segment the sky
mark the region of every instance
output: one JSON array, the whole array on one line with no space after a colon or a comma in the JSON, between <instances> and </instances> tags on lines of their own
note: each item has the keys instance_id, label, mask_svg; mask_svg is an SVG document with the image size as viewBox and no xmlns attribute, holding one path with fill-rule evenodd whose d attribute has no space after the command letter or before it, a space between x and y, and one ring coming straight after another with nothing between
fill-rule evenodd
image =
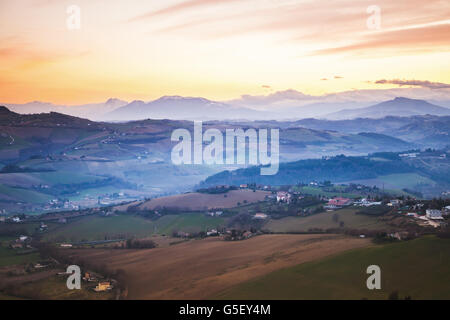
<instances>
[{"instance_id":1,"label":"sky","mask_svg":"<svg viewBox=\"0 0 450 320\"><path fill-rule=\"evenodd\" d=\"M320 1L298 0L90 0L0 0L0 101L7 103L22 103L39 100L62 104L78 104L103 101L111 97L130 101L138 99L147 101L166 95L199 96L214 100L230 100L243 96L270 96L277 92L292 89L307 95L323 95L352 90L403 88L424 88L428 90L449 90L450 76L450 6L449 0L336 0Z\"/></svg>"}]
</instances>

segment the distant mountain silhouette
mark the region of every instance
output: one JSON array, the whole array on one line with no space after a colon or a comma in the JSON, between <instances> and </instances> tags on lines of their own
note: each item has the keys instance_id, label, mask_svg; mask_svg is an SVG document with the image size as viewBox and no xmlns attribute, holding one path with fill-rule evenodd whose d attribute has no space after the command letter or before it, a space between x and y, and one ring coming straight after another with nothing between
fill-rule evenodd
<instances>
[{"instance_id":1,"label":"distant mountain silhouette","mask_svg":"<svg viewBox=\"0 0 450 320\"><path fill-rule=\"evenodd\" d=\"M196 97L166 96L147 103L143 101L137 100L130 103L109 113L105 116L105 120L138 120L150 118L155 119L195 120L251 119L266 119L269 113L257 111L252 109L238 107L234 107L224 103L212 101L204 98Z\"/></svg>"},{"instance_id":2,"label":"distant mountain silhouette","mask_svg":"<svg viewBox=\"0 0 450 320\"><path fill-rule=\"evenodd\" d=\"M331 120L340 120L360 118L383 118L389 116L397 116L408 117L418 115L434 115L443 116L450 115L450 109L432 104L426 101L406 98L402 97L398 97L392 100L387 101L368 107L350 110L348 109L326 115L325 118Z\"/></svg>"}]
</instances>

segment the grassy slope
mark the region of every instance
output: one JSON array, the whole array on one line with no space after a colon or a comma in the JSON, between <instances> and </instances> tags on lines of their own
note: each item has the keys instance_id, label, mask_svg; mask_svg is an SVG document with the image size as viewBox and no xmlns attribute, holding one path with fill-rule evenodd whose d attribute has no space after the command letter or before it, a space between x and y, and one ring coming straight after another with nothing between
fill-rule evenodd
<instances>
[{"instance_id":1,"label":"grassy slope","mask_svg":"<svg viewBox=\"0 0 450 320\"><path fill-rule=\"evenodd\" d=\"M401 174L392 174L388 175L380 176L374 179L355 180L350 182L365 184L366 185L375 185L379 187L383 187L383 183L385 188L397 189L401 189L406 188L412 189L416 186L422 184L430 185L434 185L436 183L428 178L415 173L403 173Z\"/></svg>"},{"instance_id":2,"label":"grassy slope","mask_svg":"<svg viewBox=\"0 0 450 320\"><path fill-rule=\"evenodd\" d=\"M31 190L28 190L20 188L15 188L4 185L0 185L0 194L3 194L5 199L21 202L36 203L45 203L54 198L49 195Z\"/></svg>"},{"instance_id":3,"label":"grassy slope","mask_svg":"<svg viewBox=\"0 0 450 320\"><path fill-rule=\"evenodd\" d=\"M39 260L39 253L36 252L24 254L18 254L19 251L5 247L0 246L0 267L12 265L24 264L25 263L35 262Z\"/></svg>"},{"instance_id":4,"label":"grassy slope","mask_svg":"<svg viewBox=\"0 0 450 320\"><path fill-rule=\"evenodd\" d=\"M174 230L190 232L196 232L222 225L225 219L213 217L207 217L202 214L190 214L172 215L165 216L155 221L135 216L123 215L108 217L87 217L60 227L44 236L45 240L64 241L103 240L107 234L110 237L125 236L146 237L155 233L164 234L169 234Z\"/></svg>"},{"instance_id":5,"label":"grassy slope","mask_svg":"<svg viewBox=\"0 0 450 320\"><path fill-rule=\"evenodd\" d=\"M344 227L348 228L369 229L375 230L389 228L386 224L380 221L376 218L365 215L356 215L355 212L359 209L351 208L343 209L331 212L325 212L306 217L288 217L276 220L270 220L263 228L275 232L296 232L307 231L311 228L319 228L323 229L334 228L338 228L340 220L344 222ZM333 216L335 213L339 215L339 222L333 221Z\"/></svg>"},{"instance_id":6,"label":"grassy slope","mask_svg":"<svg viewBox=\"0 0 450 320\"><path fill-rule=\"evenodd\" d=\"M244 283L222 293L216 298L225 299L360 299L364 298L373 299L386 299L391 292L398 290L401 298L408 295L415 299L450 299L450 239L441 239L430 236L410 241L354 250L318 261L299 265L277 271L253 281ZM366 286L367 275L366 268L374 264L380 266L381 272L382 286L381 290L368 290Z\"/></svg>"}]
</instances>

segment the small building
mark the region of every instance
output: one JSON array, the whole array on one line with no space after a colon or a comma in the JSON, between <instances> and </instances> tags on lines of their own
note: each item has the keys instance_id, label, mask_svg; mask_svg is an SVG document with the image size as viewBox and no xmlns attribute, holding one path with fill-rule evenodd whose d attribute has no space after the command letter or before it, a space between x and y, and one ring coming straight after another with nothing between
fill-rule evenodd
<instances>
[{"instance_id":1,"label":"small building","mask_svg":"<svg viewBox=\"0 0 450 320\"><path fill-rule=\"evenodd\" d=\"M248 239L249 238L253 236L251 235L253 235L251 231L247 231L242 234L243 237Z\"/></svg>"},{"instance_id":2,"label":"small building","mask_svg":"<svg viewBox=\"0 0 450 320\"><path fill-rule=\"evenodd\" d=\"M390 202L386 205L391 206L399 206L402 202L401 200L397 199L392 199L394 200L390 200Z\"/></svg>"},{"instance_id":3,"label":"small building","mask_svg":"<svg viewBox=\"0 0 450 320\"><path fill-rule=\"evenodd\" d=\"M243 189L247 189L248 188L248 184L240 184L240 188Z\"/></svg>"},{"instance_id":4,"label":"small building","mask_svg":"<svg viewBox=\"0 0 450 320\"><path fill-rule=\"evenodd\" d=\"M113 289L110 283L110 282L99 282L97 286L93 289L97 292L102 292Z\"/></svg>"},{"instance_id":5,"label":"small building","mask_svg":"<svg viewBox=\"0 0 450 320\"><path fill-rule=\"evenodd\" d=\"M24 242L28 239L28 236L21 235L19 238L19 241Z\"/></svg>"},{"instance_id":6,"label":"small building","mask_svg":"<svg viewBox=\"0 0 450 320\"><path fill-rule=\"evenodd\" d=\"M444 216L450 215L450 206L447 206L443 208L441 212L442 212L442 215L446 215Z\"/></svg>"},{"instance_id":7,"label":"small building","mask_svg":"<svg viewBox=\"0 0 450 320\"><path fill-rule=\"evenodd\" d=\"M418 214L416 213L410 212L406 214L406 216L411 217L418 218Z\"/></svg>"},{"instance_id":8,"label":"small building","mask_svg":"<svg viewBox=\"0 0 450 320\"><path fill-rule=\"evenodd\" d=\"M207 236L214 236L218 235L218 231L215 229L211 229L213 230L207 231L206 235L207 233Z\"/></svg>"},{"instance_id":9,"label":"small building","mask_svg":"<svg viewBox=\"0 0 450 320\"><path fill-rule=\"evenodd\" d=\"M328 205L331 206L341 207L350 205L354 202L352 200L347 198L337 197L338 198L331 199L328 201Z\"/></svg>"},{"instance_id":10,"label":"small building","mask_svg":"<svg viewBox=\"0 0 450 320\"><path fill-rule=\"evenodd\" d=\"M18 217L13 217L12 220L13 222L17 223L21 222L20 218Z\"/></svg>"},{"instance_id":11,"label":"small building","mask_svg":"<svg viewBox=\"0 0 450 320\"><path fill-rule=\"evenodd\" d=\"M267 214L261 213L257 213L252 217L255 219L267 219L268 215L267 217Z\"/></svg>"},{"instance_id":12,"label":"small building","mask_svg":"<svg viewBox=\"0 0 450 320\"><path fill-rule=\"evenodd\" d=\"M276 195L277 201L278 202L285 202L289 203L291 199L291 194L287 192L283 191L279 191L281 192L277 192L277 197Z\"/></svg>"},{"instance_id":13,"label":"small building","mask_svg":"<svg viewBox=\"0 0 450 320\"><path fill-rule=\"evenodd\" d=\"M60 247L63 248L71 248L72 246L72 244L69 244L64 243L60 244Z\"/></svg>"},{"instance_id":14,"label":"small building","mask_svg":"<svg viewBox=\"0 0 450 320\"><path fill-rule=\"evenodd\" d=\"M426 212L426 217L433 220L438 220L443 219L442 216L442 212L440 210L432 209L427 209Z\"/></svg>"}]
</instances>

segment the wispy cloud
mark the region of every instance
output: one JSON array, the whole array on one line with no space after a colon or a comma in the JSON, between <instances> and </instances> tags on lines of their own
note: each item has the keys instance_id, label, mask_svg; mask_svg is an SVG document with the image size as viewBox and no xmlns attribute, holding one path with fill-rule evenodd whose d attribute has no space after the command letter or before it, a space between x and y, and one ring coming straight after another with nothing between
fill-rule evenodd
<instances>
[{"instance_id":1,"label":"wispy cloud","mask_svg":"<svg viewBox=\"0 0 450 320\"><path fill-rule=\"evenodd\" d=\"M446 89L450 88L450 84L443 83L439 82L434 82L419 80L404 80L396 79L390 80L383 79L375 81L375 84L393 84L401 86L414 86L427 88L434 89Z\"/></svg>"},{"instance_id":2,"label":"wispy cloud","mask_svg":"<svg viewBox=\"0 0 450 320\"><path fill-rule=\"evenodd\" d=\"M371 54L371 50L386 49L414 50L419 52L429 50L430 47L437 47L441 46L450 49L448 37L450 33L450 24L445 24L441 25L436 25L418 28L413 28L369 34L358 42L354 43L354 44L318 50L313 53L317 55L325 55L350 52L358 52Z\"/></svg>"},{"instance_id":3,"label":"wispy cloud","mask_svg":"<svg viewBox=\"0 0 450 320\"><path fill-rule=\"evenodd\" d=\"M186 11L191 9L204 7L213 5L224 4L231 3L229 2L244 1L242 0L189 0L191 1L186 1L167 7L154 11L148 12L142 15L137 16L130 19L129 18L129 22L131 22L143 20L157 16L178 13Z\"/></svg>"}]
</instances>

